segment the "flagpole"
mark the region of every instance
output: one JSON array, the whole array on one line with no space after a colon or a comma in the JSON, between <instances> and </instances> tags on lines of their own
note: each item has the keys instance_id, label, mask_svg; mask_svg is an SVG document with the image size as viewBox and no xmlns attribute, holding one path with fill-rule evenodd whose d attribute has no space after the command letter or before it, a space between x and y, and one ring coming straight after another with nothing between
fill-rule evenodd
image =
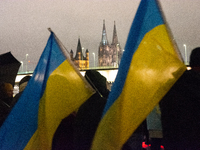
<instances>
[{"instance_id":1,"label":"flagpole","mask_svg":"<svg viewBox=\"0 0 200 150\"><path fill-rule=\"evenodd\" d=\"M166 18L163 12L160 2L157 0L155 0L157 3L161 14L163 18L163 20L166 26L167 32L169 33L170 39L175 49L175 51L177 54L179 59L183 62L184 62L183 58L180 51L174 38L169 26L166 20Z\"/></svg>"},{"instance_id":2,"label":"flagpole","mask_svg":"<svg viewBox=\"0 0 200 150\"><path fill-rule=\"evenodd\" d=\"M74 69L77 73L87 85L87 86L95 92L97 91L92 88L92 87L83 76L75 65L70 58L66 53L67 50L68 54L69 54L68 50L66 48L59 39L56 35L51 29L52 28L48 28L48 29L52 34L53 32L54 38L55 36L56 41L58 44L61 50L66 58L70 64Z\"/></svg>"},{"instance_id":3,"label":"flagpole","mask_svg":"<svg viewBox=\"0 0 200 150\"><path fill-rule=\"evenodd\" d=\"M56 40L56 41L58 44L64 55L70 63L74 68L76 71L80 73L80 71L76 68L78 67L75 67L74 63L73 63L66 53L67 50L68 54L70 54L68 51L59 39L56 35L51 29L52 28L48 28L49 31L52 32ZM64 49L63 50L63 48L64 48ZM81 74L81 76L82 76L82 75Z\"/></svg>"},{"instance_id":4,"label":"flagpole","mask_svg":"<svg viewBox=\"0 0 200 150\"><path fill-rule=\"evenodd\" d=\"M64 49L69 53L67 54L70 54L66 47L65 47L55 34L51 29L52 28L48 28L49 31L53 33L54 33L55 39L56 37L56 40L60 46L61 48L61 46L65 48ZM67 58L68 58L68 57L67 56Z\"/></svg>"},{"instance_id":5,"label":"flagpole","mask_svg":"<svg viewBox=\"0 0 200 150\"><path fill-rule=\"evenodd\" d=\"M55 33L50 29L52 28L48 28L49 31L52 32L56 40L56 41L58 44L64 55L67 59L68 61L73 67L80 76L82 76L80 72L71 60L66 53L66 50L68 53L69 55L69 53L63 44L62 43L58 38Z\"/></svg>"}]
</instances>

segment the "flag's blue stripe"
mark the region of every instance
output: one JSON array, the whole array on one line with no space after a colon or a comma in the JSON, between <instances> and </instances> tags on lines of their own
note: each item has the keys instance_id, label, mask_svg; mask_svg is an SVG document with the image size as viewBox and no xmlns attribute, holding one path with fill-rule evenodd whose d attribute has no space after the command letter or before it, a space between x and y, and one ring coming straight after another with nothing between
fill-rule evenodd
<instances>
[{"instance_id":1,"label":"flag's blue stripe","mask_svg":"<svg viewBox=\"0 0 200 150\"><path fill-rule=\"evenodd\" d=\"M32 77L29 82L25 90L20 98L18 102L13 109L3 125L0 130L0 149L3 150L10 150L15 149L15 150L19 149L20 150L24 148L30 139L37 129L38 117L38 110L40 98L41 98L44 92L46 85L46 83L50 75L65 59L56 41L53 33L51 33L46 46L41 56L38 64L34 72Z\"/></svg>"},{"instance_id":2,"label":"flag's blue stripe","mask_svg":"<svg viewBox=\"0 0 200 150\"><path fill-rule=\"evenodd\" d=\"M124 53L119 67L117 76L113 85L106 105L103 114L104 115L110 107L120 95L123 89L128 72L132 58L133 55L137 49L139 45L146 33L147 33L154 28L159 25L164 24L161 14L158 10L159 10L156 0L142 0L140 4L131 27L127 40Z\"/></svg>"}]
</instances>

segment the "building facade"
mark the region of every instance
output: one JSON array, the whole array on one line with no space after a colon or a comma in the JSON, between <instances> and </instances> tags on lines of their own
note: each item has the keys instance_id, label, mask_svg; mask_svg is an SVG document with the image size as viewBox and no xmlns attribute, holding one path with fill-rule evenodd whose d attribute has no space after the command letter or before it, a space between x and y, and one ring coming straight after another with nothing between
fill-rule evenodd
<instances>
[{"instance_id":1,"label":"building facade","mask_svg":"<svg viewBox=\"0 0 200 150\"><path fill-rule=\"evenodd\" d=\"M73 52L71 49L70 53L70 57L73 62L74 62L75 66L76 66L80 69L89 68L89 52L87 48L85 52L85 57L83 54L82 48L80 40L80 38L78 38L77 50L76 53L75 57L73 57Z\"/></svg>"},{"instance_id":2,"label":"building facade","mask_svg":"<svg viewBox=\"0 0 200 150\"><path fill-rule=\"evenodd\" d=\"M114 24L113 35L112 42L110 45L107 38L107 36L105 24L105 20L103 20L103 24L102 37L99 47L98 54L98 61L99 67L106 66L114 67L118 67L119 64L121 60L122 54L122 50L120 46L120 42L119 44L118 39L117 33L115 21L114 20Z\"/></svg>"}]
</instances>

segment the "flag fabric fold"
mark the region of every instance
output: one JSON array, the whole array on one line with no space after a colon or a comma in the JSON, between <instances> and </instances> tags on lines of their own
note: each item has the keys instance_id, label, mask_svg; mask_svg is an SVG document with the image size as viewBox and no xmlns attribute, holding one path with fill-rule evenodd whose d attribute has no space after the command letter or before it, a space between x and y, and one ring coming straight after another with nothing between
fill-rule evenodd
<instances>
[{"instance_id":1,"label":"flag fabric fold","mask_svg":"<svg viewBox=\"0 0 200 150\"><path fill-rule=\"evenodd\" d=\"M174 45L164 19L157 1L155 0L141 0L130 30L125 48L125 51L122 57L117 76L111 90L104 110L103 115L95 135L91 149L94 150L120 150L123 145L156 105L168 91L186 69L186 67L180 59Z\"/></svg>"},{"instance_id":2,"label":"flag fabric fold","mask_svg":"<svg viewBox=\"0 0 200 150\"><path fill-rule=\"evenodd\" d=\"M25 89L22 95L7 118L3 125L0 129L0 150L20 150L24 149L33 150L37 149L46 150L51 149L52 140L55 132L62 119L64 118L74 111L86 100L95 92L91 87L86 81L77 69L72 64L56 36L52 31L46 46L42 54L34 72Z\"/></svg>"}]
</instances>

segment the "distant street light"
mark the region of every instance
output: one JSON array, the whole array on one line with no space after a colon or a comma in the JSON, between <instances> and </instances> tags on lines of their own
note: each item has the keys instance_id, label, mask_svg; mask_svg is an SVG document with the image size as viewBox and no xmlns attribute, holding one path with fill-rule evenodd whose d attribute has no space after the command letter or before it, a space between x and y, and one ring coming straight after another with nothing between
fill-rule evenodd
<instances>
[{"instance_id":1,"label":"distant street light","mask_svg":"<svg viewBox=\"0 0 200 150\"><path fill-rule=\"evenodd\" d=\"M93 53L94 59L94 68L95 66L95 53Z\"/></svg>"},{"instance_id":2,"label":"distant street light","mask_svg":"<svg viewBox=\"0 0 200 150\"><path fill-rule=\"evenodd\" d=\"M83 61L83 55L84 47L82 47L82 57L81 55L82 59Z\"/></svg>"},{"instance_id":3,"label":"distant street light","mask_svg":"<svg viewBox=\"0 0 200 150\"><path fill-rule=\"evenodd\" d=\"M188 63L187 57L187 53L186 44L182 45L185 47L185 65L189 64Z\"/></svg>"},{"instance_id":4,"label":"distant street light","mask_svg":"<svg viewBox=\"0 0 200 150\"><path fill-rule=\"evenodd\" d=\"M20 61L22 66L21 65L22 71L23 73L23 61Z\"/></svg>"},{"instance_id":5,"label":"distant street light","mask_svg":"<svg viewBox=\"0 0 200 150\"><path fill-rule=\"evenodd\" d=\"M26 54L26 73L27 71L27 62L28 64L27 57L30 55Z\"/></svg>"}]
</instances>

